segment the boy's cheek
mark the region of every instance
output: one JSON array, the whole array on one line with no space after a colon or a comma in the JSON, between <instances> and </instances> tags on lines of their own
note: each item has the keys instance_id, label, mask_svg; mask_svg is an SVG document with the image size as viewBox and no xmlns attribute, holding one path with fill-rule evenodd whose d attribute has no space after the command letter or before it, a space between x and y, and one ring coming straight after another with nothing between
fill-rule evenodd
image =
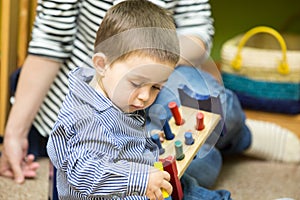
<instances>
[{"instance_id":1,"label":"boy's cheek","mask_svg":"<svg viewBox=\"0 0 300 200\"><path fill-rule=\"evenodd\" d=\"M152 96L152 98L146 103L148 104L147 107L151 106L155 101L158 95L158 93Z\"/></svg>"}]
</instances>

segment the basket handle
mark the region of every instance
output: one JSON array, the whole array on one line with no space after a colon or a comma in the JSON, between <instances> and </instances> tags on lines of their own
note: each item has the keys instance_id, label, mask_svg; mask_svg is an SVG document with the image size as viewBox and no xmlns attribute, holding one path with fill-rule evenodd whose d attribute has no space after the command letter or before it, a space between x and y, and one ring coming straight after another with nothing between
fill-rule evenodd
<instances>
[{"instance_id":1,"label":"basket handle","mask_svg":"<svg viewBox=\"0 0 300 200\"><path fill-rule=\"evenodd\" d=\"M238 45L237 53L235 57L231 63L232 67L236 70L240 70L241 69L242 59L241 53L242 49L248 40L249 38L258 33L260 33L262 32L270 34L276 38L279 43L281 47L282 55L282 59L279 64L277 68L277 69L280 74L288 74L289 72L289 67L287 62L287 58L286 53L287 55L287 49L286 44L282 36L275 30L269 27L263 26L259 26L249 30L249 31L244 34L240 41Z\"/></svg>"}]
</instances>

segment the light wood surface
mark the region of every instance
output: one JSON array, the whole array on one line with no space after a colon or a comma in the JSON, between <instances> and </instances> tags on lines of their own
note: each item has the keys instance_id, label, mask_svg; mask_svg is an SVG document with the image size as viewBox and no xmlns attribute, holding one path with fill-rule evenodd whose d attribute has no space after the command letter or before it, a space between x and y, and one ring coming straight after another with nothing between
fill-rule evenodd
<instances>
[{"instance_id":1,"label":"light wood surface","mask_svg":"<svg viewBox=\"0 0 300 200\"><path fill-rule=\"evenodd\" d=\"M186 169L194 158L196 154L204 143L208 137L220 121L220 117L219 115L203 111L201 111L204 115L204 120L205 128L200 131L195 130L196 122L196 115L199 111L195 109L183 106L180 107L180 112L185 122L184 124L179 126L175 124L174 118L171 118L169 122L171 130L175 134L175 138L172 140L166 140L162 143L162 147L165 149L165 153L159 156L161 159L165 158L171 155L175 157L175 151L174 142L178 140L182 141L183 147L183 151L185 155L184 160L176 161L179 179L183 174ZM194 145L185 145L184 133L188 131L192 133L194 140Z\"/></svg>"}]
</instances>

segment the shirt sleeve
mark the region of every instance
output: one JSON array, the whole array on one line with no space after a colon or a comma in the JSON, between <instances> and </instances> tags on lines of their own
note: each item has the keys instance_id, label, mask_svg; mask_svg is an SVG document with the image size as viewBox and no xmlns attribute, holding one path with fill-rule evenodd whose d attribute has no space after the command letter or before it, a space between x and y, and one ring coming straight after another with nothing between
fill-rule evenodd
<instances>
[{"instance_id":1,"label":"shirt sleeve","mask_svg":"<svg viewBox=\"0 0 300 200\"><path fill-rule=\"evenodd\" d=\"M46 57L60 61L68 57L73 48L73 43L77 29L77 25L76 21L79 11L80 1L74 0L42 0L38 2L36 11L36 15L31 37L32 38L29 44L29 48L28 50L29 54L32 54Z\"/></svg>"},{"instance_id":2,"label":"shirt sleeve","mask_svg":"<svg viewBox=\"0 0 300 200\"><path fill-rule=\"evenodd\" d=\"M109 198L113 196L117 196L121 198L128 196L145 196L149 175L149 170L150 166L144 164L131 162L124 160L116 160L116 155L112 155L116 152L117 145L114 145L114 138L112 138L112 133L106 130L104 126L90 118L81 121L71 130L65 127L56 127L56 129L51 135L52 142L59 162L58 166L67 173L67 180L73 189L85 196L94 197L102 197ZM65 133L70 131L76 134L66 142L66 147L59 146L62 140L61 137L66 137L63 135L70 135Z\"/></svg>"},{"instance_id":3,"label":"shirt sleeve","mask_svg":"<svg viewBox=\"0 0 300 200\"><path fill-rule=\"evenodd\" d=\"M211 8L209 0L193 0L195 1L179 0L174 10L174 18L177 28L177 33L185 35L192 35L197 36L203 41L206 46L206 49L209 55L212 47L212 39L214 35L214 30L213 19L211 16Z\"/></svg>"}]
</instances>

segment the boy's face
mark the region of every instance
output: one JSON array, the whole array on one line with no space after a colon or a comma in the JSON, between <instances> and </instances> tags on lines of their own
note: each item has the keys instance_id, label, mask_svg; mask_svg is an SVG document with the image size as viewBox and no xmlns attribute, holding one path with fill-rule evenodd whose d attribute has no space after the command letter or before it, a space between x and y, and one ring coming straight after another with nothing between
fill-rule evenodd
<instances>
[{"instance_id":1,"label":"boy's face","mask_svg":"<svg viewBox=\"0 0 300 200\"><path fill-rule=\"evenodd\" d=\"M163 64L153 60L154 59L136 56L132 56L125 61L117 62L115 63L106 70L105 75L102 79L103 86L108 96L114 104L118 106L123 112L135 112L133 111L144 109L151 105L155 100L160 90L174 69L175 66L168 64Z\"/></svg>"}]
</instances>

